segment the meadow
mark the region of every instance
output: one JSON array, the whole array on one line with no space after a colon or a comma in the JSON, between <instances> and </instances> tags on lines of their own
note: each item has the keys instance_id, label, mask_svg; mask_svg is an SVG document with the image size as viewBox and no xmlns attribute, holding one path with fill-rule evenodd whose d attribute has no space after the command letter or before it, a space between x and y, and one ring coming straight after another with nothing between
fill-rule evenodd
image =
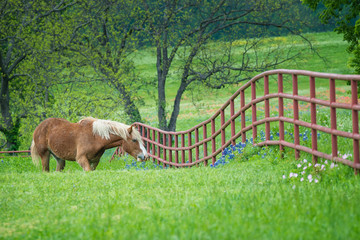
<instances>
[{"instance_id":1,"label":"meadow","mask_svg":"<svg viewBox=\"0 0 360 240\"><path fill-rule=\"evenodd\" d=\"M276 68L293 69L297 69L329 73L348 74L353 74L353 70L348 65L348 60L350 56L346 50L347 43L343 41L341 36L331 32L325 32L319 33L304 34L304 36L312 41L312 45L317 54L308 49L308 45L298 38L292 36L276 38L273 41L277 44L282 43L283 49L291 48L295 51L300 49L304 54L297 60L286 62ZM192 86L184 95L181 104L180 112L177 123L177 131L181 131L186 130L207 119L215 113L219 108L243 83L232 85L228 85L221 89L212 89L199 85ZM146 90L140 90L144 102L140 109L144 122L152 126L158 126L155 97L156 86L146 86ZM134 58L136 63L140 65L140 77L145 76L156 77L156 66L150 63L155 63L156 55L155 49L151 48L147 48L137 53ZM166 86L167 110L170 113L179 83L177 79L179 72L173 71L170 75L169 80ZM317 92L320 94L328 89L328 81L324 84L317 85ZM291 88L291 79L284 79L284 91ZM308 88L308 81L299 81L299 89ZM257 94L262 94L263 89L258 85ZM345 84L340 87L347 90L351 88ZM122 115L117 112L114 117L118 118ZM251 74L252 77L259 73L255 72ZM234 46L234 53L238 49ZM246 96L250 97L250 93Z\"/></svg>"},{"instance_id":2,"label":"meadow","mask_svg":"<svg viewBox=\"0 0 360 240\"><path fill-rule=\"evenodd\" d=\"M29 157L6 157L0 159L0 239L357 239L360 232L358 225L360 221L360 189L359 178L351 168L319 159L318 165L311 164L311 155L302 153L300 160L295 160L293 150L287 148L281 157L277 147L259 148L246 144L227 149L218 159L215 166L185 168L181 169L167 168L148 161L140 164L125 156L109 162L111 152L107 153L102 159L96 171L85 173L77 163L67 162L63 173L54 172L55 161L51 160L50 173L42 173L39 167L34 166ZM347 65L346 43L342 42L341 37L331 33L311 34L320 53L327 61L309 53L309 57L293 64L288 63L281 67L319 71L352 74ZM178 122L177 130L185 130L210 116L239 86L230 86L220 91L198 88L199 93L207 92L206 98L199 94L193 98L190 91L184 98ZM156 111L150 101L141 110L147 122L155 122ZM341 155L345 158L351 159L351 145L344 142L339 149ZM329 151L327 136L320 135L318 142L319 146ZM326 121L328 113L319 109L318 118ZM175 79L169 86L169 100L176 85ZM351 119L344 114L343 126ZM148 70L151 75L150 66L144 66L144 71ZM151 50L143 55L151 58ZM275 138L277 129L273 127L272 131Z\"/></svg>"}]
</instances>

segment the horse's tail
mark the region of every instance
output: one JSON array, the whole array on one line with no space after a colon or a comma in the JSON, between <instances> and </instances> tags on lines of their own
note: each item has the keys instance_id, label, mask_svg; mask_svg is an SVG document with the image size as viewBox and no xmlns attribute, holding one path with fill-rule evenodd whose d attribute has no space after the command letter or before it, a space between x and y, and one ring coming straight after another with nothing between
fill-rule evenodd
<instances>
[{"instance_id":1,"label":"horse's tail","mask_svg":"<svg viewBox=\"0 0 360 240\"><path fill-rule=\"evenodd\" d=\"M40 156L37 151L36 148L34 140L32 140L31 149L31 154L32 160L34 165L38 166L39 164Z\"/></svg>"}]
</instances>

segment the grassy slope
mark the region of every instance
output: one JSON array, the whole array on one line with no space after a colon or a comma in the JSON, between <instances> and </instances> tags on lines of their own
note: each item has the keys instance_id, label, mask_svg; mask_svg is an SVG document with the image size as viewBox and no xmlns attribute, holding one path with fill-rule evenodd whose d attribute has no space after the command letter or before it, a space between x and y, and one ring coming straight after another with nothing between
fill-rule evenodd
<instances>
[{"instance_id":1,"label":"grassy slope","mask_svg":"<svg viewBox=\"0 0 360 240\"><path fill-rule=\"evenodd\" d=\"M101 163L102 169L89 173L82 172L77 165L70 165L65 173L42 174L29 163L20 163L23 159L10 159L0 165L1 218L0 227L0 238L91 239L221 239L261 238L266 239L356 239L359 233L358 225L360 210L357 203L360 199L360 185L350 169L342 166L330 176L325 176L320 183L292 182L282 179L282 175L288 173L296 163L292 160L275 161L272 155L262 160L258 155L252 155L246 162L234 161L218 169L206 167L187 169L149 170L143 171L123 170L120 161L111 166L105 162ZM9 165L19 165L11 170Z\"/></svg>"}]
</instances>

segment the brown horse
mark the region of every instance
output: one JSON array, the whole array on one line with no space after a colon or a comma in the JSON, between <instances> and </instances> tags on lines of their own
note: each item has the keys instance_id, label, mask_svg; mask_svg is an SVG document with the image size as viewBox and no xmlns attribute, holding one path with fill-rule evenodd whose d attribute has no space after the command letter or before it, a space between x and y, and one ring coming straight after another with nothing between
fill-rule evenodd
<instances>
[{"instance_id":1,"label":"brown horse","mask_svg":"<svg viewBox=\"0 0 360 240\"><path fill-rule=\"evenodd\" d=\"M34 132L31 148L31 154L34 165L39 165L39 159L41 159L43 171L49 171L49 163L50 153L54 156L57 161L56 171L62 171L65 166L65 160L75 161L86 171L95 170L105 150L111 148L121 146L123 150L138 160L144 161L148 156L139 132L133 126L129 126L118 122L108 120L104 120L88 117L81 120L77 123L72 123L64 119L56 118L50 118L45 120L38 125Z\"/></svg>"}]
</instances>

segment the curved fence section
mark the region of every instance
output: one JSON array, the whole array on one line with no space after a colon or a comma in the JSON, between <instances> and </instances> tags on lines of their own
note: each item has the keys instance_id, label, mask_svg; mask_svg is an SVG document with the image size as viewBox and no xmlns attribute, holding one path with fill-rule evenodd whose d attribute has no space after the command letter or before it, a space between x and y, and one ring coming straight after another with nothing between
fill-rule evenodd
<instances>
[{"instance_id":1,"label":"curved fence section","mask_svg":"<svg viewBox=\"0 0 360 240\"><path fill-rule=\"evenodd\" d=\"M360 79L360 75L348 75L330 74L297 70L284 70L280 69L265 72L256 76L237 90L222 107L209 119L186 131L168 132L140 123L136 124L142 136L151 158L164 166L187 167L202 163L206 166L210 160L213 165L218 155L227 147L231 145L236 146L236 141L249 142L257 146L272 145L278 145L281 151L286 147L294 149L296 159L300 157L300 152L310 153L315 164L318 157L342 163L356 169L360 169L359 156L359 120L358 83ZM339 144L349 144L349 140L353 146L352 159L343 158L338 151ZM318 147L318 137L323 137L328 139L326 147ZM352 119L343 126L336 123L345 115ZM317 111L325 111L322 115L323 120L317 118ZM122 150L118 149L114 154L120 154ZM274 128L278 130L276 134L272 132Z\"/></svg>"}]
</instances>

